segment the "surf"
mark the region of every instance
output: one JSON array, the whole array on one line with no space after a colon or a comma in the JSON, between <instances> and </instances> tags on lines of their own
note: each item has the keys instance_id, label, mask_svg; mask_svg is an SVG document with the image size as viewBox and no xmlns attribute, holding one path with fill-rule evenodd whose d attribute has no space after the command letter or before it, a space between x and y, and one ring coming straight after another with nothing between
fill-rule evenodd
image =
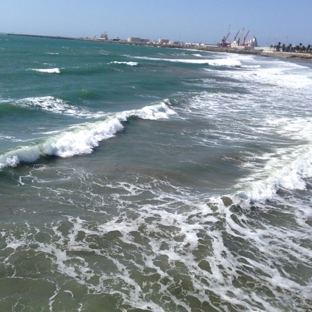
<instances>
[{"instance_id":1,"label":"surf","mask_svg":"<svg viewBox=\"0 0 312 312\"><path fill-rule=\"evenodd\" d=\"M219 59L190 59L184 58L186 59L168 58L160 58L148 57L134 56L133 58L146 60L162 62L179 63L191 64L200 65L205 65L223 67L221 66L230 67L238 67L242 66L241 61L229 58Z\"/></svg>"},{"instance_id":2,"label":"surf","mask_svg":"<svg viewBox=\"0 0 312 312\"><path fill-rule=\"evenodd\" d=\"M133 110L120 112L108 115L104 120L97 121L73 126L69 129L47 138L42 141L32 143L31 145L19 147L13 150L5 152L0 155L0 169L9 166L14 167L22 163L35 163L40 157L49 156L56 156L66 158L85 154L89 154L99 145L101 141L109 139L113 137L124 129L124 125L122 123L127 121L130 117L137 117L142 119L151 120L165 119L176 113L163 102L162 103L144 107L138 110Z\"/></svg>"}]
</instances>

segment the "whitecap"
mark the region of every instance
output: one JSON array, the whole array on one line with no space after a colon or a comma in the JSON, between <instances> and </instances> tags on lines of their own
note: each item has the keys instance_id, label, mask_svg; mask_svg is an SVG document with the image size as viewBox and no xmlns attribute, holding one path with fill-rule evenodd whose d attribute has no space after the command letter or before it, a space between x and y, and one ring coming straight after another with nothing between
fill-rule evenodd
<instances>
[{"instance_id":1,"label":"whitecap","mask_svg":"<svg viewBox=\"0 0 312 312\"><path fill-rule=\"evenodd\" d=\"M202 55L200 54L192 54L193 56L198 57L202 57Z\"/></svg>"},{"instance_id":2,"label":"whitecap","mask_svg":"<svg viewBox=\"0 0 312 312\"><path fill-rule=\"evenodd\" d=\"M274 125L278 127L277 132L284 136L296 139L305 140L301 144L294 147L279 148L273 152L258 156L252 155L250 159L251 166L250 167L251 172L249 176L240 180L237 186L244 191L239 192L239 196L246 197L252 201L256 201L263 202L276 196L277 192L281 189L292 190L302 190L306 189L306 179L312 178L312 142L311 138L312 132L312 124L311 120L305 120L300 118L294 119L288 119L282 118L278 120L274 119ZM257 163L257 160L265 161L264 166L253 166L252 163ZM248 161L248 157L245 159Z\"/></svg>"},{"instance_id":3,"label":"whitecap","mask_svg":"<svg viewBox=\"0 0 312 312\"><path fill-rule=\"evenodd\" d=\"M23 99L16 101L15 105L26 108L38 108L44 111L50 112L55 114L59 114L76 117L81 118L100 118L105 116L105 114L101 112L94 113L84 108L80 108L73 105L61 99L56 98L52 96L46 96L42 97L31 97Z\"/></svg>"},{"instance_id":4,"label":"whitecap","mask_svg":"<svg viewBox=\"0 0 312 312\"><path fill-rule=\"evenodd\" d=\"M229 77L248 83L252 82L257 83L285 88L299 89L312 87L312 76L308 67L285 61L261 60L249 57L243 58L242 56L234 58L232 55L232 60L241 62L241 67L246 70L242 71L235 71L223 73L221 72L218 74L227 78Z\"/></svg>"},{"instance_id":5,"label":"whitecap","mask_svg":"<svg viewBox=\"0 0 312 312\"><path fill-rule=\"evenodd\" d=\"M31 70L43 73L53 73L60 74L61 72L59 68L52 68L48 69L31 69Z\"/></svg>"},{"instance_id":6,"label":"whitecap","mask_svg":"<svg viewBox=\"0 0 312 312\"><path fill-rule=\"evenodd\" d=\"M136 56L135 58L156 61L160 61L180 63L193 64L205 65L214 66L222 66L237 67L241 66L241 61L236 59L231 58L213 59L176 59L172 58L172 59L165 58L161 58L143 57Z\"/></svg>"},{"instance_id":7,"label":"whitecap","mask_svg":"<svg viewBox=\"0 0 312 312\"><path fill-rule=\"evenodd\" d=\"M126 65L134 67L134 66L138 66L138 63L137 62L133 62L117 61L112 61L114 62L110 62L109 64L113 64Z\"/></svg>"}]
</instances>

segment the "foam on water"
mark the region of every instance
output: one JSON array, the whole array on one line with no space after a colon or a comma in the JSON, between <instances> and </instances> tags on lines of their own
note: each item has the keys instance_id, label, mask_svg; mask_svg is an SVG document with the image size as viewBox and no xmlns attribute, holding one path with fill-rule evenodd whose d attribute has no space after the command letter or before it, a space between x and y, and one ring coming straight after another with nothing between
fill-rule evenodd
<instances>
[{"instance_id":1,"label":"foam on water","mask_svg":"<svg viewBox=\"0 0 312 312\"><path fill-rule=\"evenodd\" d=\"M138 66L138 63L136 62L132 62L118 61L114 61L109 63L110 64L115 64L124 65L128 65L134 67L134 66Z\"/></svg>"},{"instance_id":2,"label":"foam on water","mask_svg":"<svg viewBox=\"0 0 312 312\"><path fill-rule=\"evenodd\" d=\"M232 77L239 81L243 81L263 84L295 89L306 88L310 88L312 85L312 75L309 67L285 61L269 61L265 60L259 61L259 59L255 60L254 57L248 57L245 59L241 57L233 56L230 59L242 62L242 68L246 69L245 71L221 73L217 73L226 77Z\"/></svg>"},{"instance_id":3,"label":"foam on water","mask_svg":"<svg viewBox=\"0 0 312 312\"><path fill-rule=\"evenodd\" d=\"M218 88L218 80L214 81L213 77L226 77L219 92L210 92L204 91L188 99L182 110L187 112L186 116L199 116L208 120L214 130L205 129L202 133L212 139L201 140L201 144L208 145L218 144L222 146L226 144L239 144L241 148L240 166L249 171L248 175L238 180L236 185L240 197L252 202L264 202L275 197L280 190L305 190L307 186L307 180L312 177L312 120L306 116L307 108L304 104L300 106L300 95L307 94L305 100L309 97L312 84L311 73L309 67L282 61L255 60L253 56L244 57L235 55L228 58L239 59L243 64L241 69L232 71L218 71L216 75L212 69L208 70L212 77L201 81L204 87L213 90ZM271 152L248 151L248 145L252 146L258 142L262 142L269 148ZM294 115L290 117L286 113L290 111ZM281 85L288 89L280 89ZM234 82L228 77L235 78ZM267 86L268 82L271 86Z\"/></svg>"},{"instance_id":4,"label":"foam on water","mask_svg":"<svg viewBox=\"0 0 312 312\"><path fill-rule=\"evenodd\" d=\"M258 118L253 118L250 122L246 121L244 127L240 125L233 136L233 132L236 128L235 124L240 122L239 116L242 114L247 115L250 110L257 109L261 103L253 105L250 101L246 101L248 106L243 105L245 98L250 98L249 94L238 98L231 97L230 102L224 102L224 97L218 97L209 93L205 93L193 99L187 109L194 114L198 114L212 121L216 128L212 131L207 129L203 130L204 139L200 139L201 144L210 146L216 144L222 146L228 142L228 144L238 144L245 147L246 152L243 152L244 147L241 148L240 166L248 170L250 174L239 180L236 186L240 191L240 196L253 202L256 201L264 202L275 197L278 191L282 189L293 190L303 190L307 187L306 181L312 177L312 120L302 117L291 118L287 117L276 118L271 115L260 114ZM248 152L248 145L263 140L272 151L263 153ZM277 145L279 138L286 143ZM224 120L228 120L228 126L224 125ZM222 131L217 130L222 126ZM223 122L219 126L219 120ZM297 144L291 144L295 140Z\"/></svg>"},{"instance_id":5,"label":"foam on water","mask_svg":"<svg viewBox=\"0 0 312 312\"><path fill-rule=\"evenodd\" d=\"M281 120L275 119L273 123L277 127L277 132L284 136L288 136L297 140L301 140L301 144L294 147L283 148L275 149L277 151L259 156L261 162L265 161L264 167L251 166L250 163L257 163L257 158L254 154L250 159L246 158L246 163L252 171L251 175L239 182L239 187L245 190L243 194L253 201L264 201L275 196L280 189L295 190L293 189L304 190L306 187L306 179L311 178L312 174L312 119L300 118L290 119L282 118Z\"/></svg>"},{"instance_id":6,"label":"foam on water","mask_svg":"<svg viewBox=\"0 0 312 312\"><path fill-rule=\"evenodd\" d=\"M30 70L35 71L43 73L56 74L60 74L61 72L59 68L50 68L48 69L32 69Z\"/></svg>"},{"instance_id":7,"label":"foam on water","mask_svg":"<svg viewBox=\"0 0 312 312\"><path fill-rule=\"evenodd\" d=\"M106 214L106 205L101 206L103 214L91 220L81 216L66 215L60 220L45 225L44 229L32 229L28 226L23 226L19 237L3 230L1 234L7 253L5 261L6 266L18 269L14 263L14 259L22 257L21 250L31 250L51 261L51 266L55 268L54 276L60 275L66 280L72 280L85 287L93 294L108 293L122 297L122 307L146 309L150 311L169 311L179 309L191 312L195 306L201 311L212 307L219 311L226 311L230 308L236 311L255 311L282 312L296 302L296 311L304 312L309 305L311 284L300 277L300 271L292 272L290 258L297 259L303 270L311 270L309 251L302 242L312 230L305 226L306 232L269 223L265 216L254 218L253 214L240 208L230 197L211 198L205 202L190 190L176 187L165 181L154 181L150 183L141 183L137 180L135 184L128 182L115 182L102 184L100 190L108 190L107 199L114 200L109 204L116 206L115 216ZM80 185L75 191L76 195L84 196L86 187L88 196L96 196L96 185L102 183L94 177L83 176ZM68 194L60 188L57 193L48 197L49 185L34 181L41 195L45 195L47 200L57 201L64 206ZM61 297L64 291L73 293L72 300L76 297L76 286L71 289L68 283L60 283L53 298ZM43 231L45 241L38 239L38 231ZM151 202L141 199L143 194L149 198ZM51 301L51 309L57 302Z\"/></svg>"},{"instance_id":8,"label":"foam on water","mask_svg":"<svg viewBox=\"0 0 312 312\"><path fill-rule=\"evenodd\" d=\"M148 60L157 61L178 63L195 64L203 65L205 64L211 66L220 66L233 67L237 67L241 66L241 62L238 60L230 58L218 59L179 59L171 58L173 59L167 58L162 58L144 57L136 56L133 58Z\"/></svg>"},{"instance_id":9,"label":"foam on water","mask_svg":"<svg viewBox=\"0 0 312 312\"><path fill-rule=\"evenodd\" d=\"M198 57L204 57L200 54L195 53L197 54L192 54L193 56Z\"/></svg>"},{"instance_id":10,"label":"foam on water","mask_svg":"<svg viewBox=\"0 0 312 312\"><path fill-rule=\"evenodd\" d=\"M125 121L132 116L136 116L140 118L153 120L166 118L175 113L164 103L154 105L141 108L143 109L120 112L107 117L104 121L99 121L91 123L87 123L73 127L69 130L63 132L48 138L42 142L31 145L25 146L3 153L0 157L0 169L1 169L7 166L15 166L22 162L34 162L42 156L51 155L62 157L71 157L77 155L87 154L92 152L94 148L98 146L101 141L111 138L117 134L115 133L122 131L124 127L121 122Z\"/></svg>"},{"instance_id":11,"label":"foam on water","mask_svg":"<svg viewBox=\"0 0 312 312\"><path fill-rule=\"evenodd\" d=\"M0 135L0 140L7 140L14 141L17 142L22 140L19 140L16 138L12 136L10 136Z\"/></svg>"},{"instance_id":12,"label":"foam on water","mask_svg":"<svg viewBox=\"0 0 312 312\"><path fill-rule=\"evenodd\" d=\"M51 96L47 96L43 97L32 97L18 100L13 104L24 108L39 109L56 114L60 114L78 118L88 118L86 119L95 118L102 118L106 115L102 112L98 111L93 113L85 108L77 107L61 99L56 98Z\"/></svg>"}]
</instances>

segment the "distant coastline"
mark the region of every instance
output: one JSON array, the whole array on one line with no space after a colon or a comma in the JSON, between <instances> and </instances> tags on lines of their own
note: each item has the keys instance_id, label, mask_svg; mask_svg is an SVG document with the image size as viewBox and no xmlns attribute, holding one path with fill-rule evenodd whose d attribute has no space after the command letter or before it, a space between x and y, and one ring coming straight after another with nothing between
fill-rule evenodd
<instances>
[{"instance_id":1,"label":"distant coastline","mask_svg":"<svg viewBox=\"0 0 312 312\"><path fill-rule=\"evenodd\" d=\"M201 51L229 53L259 55L269 57L274 57L292 59L297 59L301 60L312 61L312 53L296 52L284 52L271 50L266 47L259 47L253 48L247 47L243 48L233 47L218 47L217 45L189 44L176 44L144 43L132 43L125 40L116 39L106 40L87 38L80 38L59 36L37 35L25 34L21 34L7 33L7 35L14 36L34 37L41 38L53 39L74 40L87 41L109 43L114 43L131 45L135 45L157 47L184 49L192 49Z\"/></svg>"}]
</instances>

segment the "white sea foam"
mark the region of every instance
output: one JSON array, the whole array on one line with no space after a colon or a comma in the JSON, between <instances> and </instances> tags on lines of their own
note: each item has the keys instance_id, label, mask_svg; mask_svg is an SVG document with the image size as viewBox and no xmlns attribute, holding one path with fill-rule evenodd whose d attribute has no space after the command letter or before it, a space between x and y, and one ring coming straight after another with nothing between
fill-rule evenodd
<instances>
[{"instance_id":1,"label":"white sea foam","mask_svg":"<svg viewBox=\"0 0 312 312\"><path fill-rule=\"evenodd\" d=\"M32 97L23 99L16 101L16 105L20 107L31 108L38 108L48 112L81 118L101 118L106 115L102 112L98 112L94 113L88 110L83 108L79 108L61 99L55 98L51 96L46 96L44 97Z\"/></svg>"},{"instance_id":2,"label":"white sea foam","mask_svg":"<svg viewBox=\"0 0 312 312\"><path fill-rule=\"evenodd\" d=\"M151 106L146 106L139 110L134 110L117 113L117 118L120 120L125 121L128 117L132 116L136 116L142 119L154 120L161 119L166 119L173 115L176 115L175 111L169 108L167 104L165 104L169 101L167 101L166 99L163 103Z\"/></svg>"},{"instance_id":3,"label":"white sea foam","mask_svg":"<svg viewBox=\"0 0 312 312\"><path fill-rule=\"evenodd\" d=\"M114 62L110 62L109 64L113 64L126 65L134 67L134 66L138 66L138 63L137 62L133 62L117 61L112 61Z\"/></svg>"},{"instance_id":4,"label":"white sea foam","mask_svg":"<svg viewBox=\"0 0 312 312\"><path fill-rule=\"evenodd\" d=\"M246 74L244 74L240 77L246 79L250 78L250 74L252 73L253 79L257 80L262 83L277 85L281 87L292 88L299 88L312 87L312 81L311 77L305 76L299 74L293 73L289 73L287 68L267 68L265 69L258 69L257 72Z\"/></svg>"},{"instance_id":5,"label":"white sea foam","mask_svg":"<svg viewBox=\"0 0 312 312\"><path fill-rule=\"evenodd\" d=\"M279 189L295 190L304 190L306 187L306 179L312 178L312 120L302 119L303 118L287 119L283 118L279 120L274 119L274 125L278 127L277 132L279 132L284 136L288 136L298 140L304 140L301 145L293 147L280 148L273 152L259 156L259 159L266 161L265 166L257 167L252 166L251 173L248 177L241 180L237 187L244 189L240 194L254 201L264 201L273 198ZM249 161L254 163L257 162L257 156L253 155ZM248 157L245 159L248 161Z\"/></svg>"},{"instance_id":6,"label":"white sea foam","mask_svg":"<svg viewBox=\"0 0 312 312\"><path fill-rule=\"evenodd\" d=\"M60 74L61 72L59 68L52 68L48 69L31 69L31 70L43 73L53 73Z\"/></svg>"},{"instance_id":7,"label":"white sea foam","mask_svg":"<svg viewBox=\"0 0 312 312\"><path fill-rule=\"evenodd\" d=\"M258 83L286 88L298 89L305 88L312 88L312 75L309 67L304 66L285 61L267 60L256 59L253 57L232 55L229 59L236 60L241 62L241 66L246 71L219 73L218 74L225 77L231 77L240 81Z\"/></svg>"},{"instance_id":8,"label":"white sea foam","mask_svg":"<svg viewBox=\"0 0 312 312\"><path fill-rule=\"evenodd\" d=\"M0 133L0 140L9 140L14 141L17 139L15 137L11 136L1 135Z\"/></svg>"},{"instance_id":9,"label":"white sea foam","mask_svg":"<svg viewBox=\"0 0 312 312\"><path fill-rule=\"evenodd\" d=\"M135 58L148 60L157 61L178 63L195 64L214 66L237 67L241 66L241 61L236 59L229 58L217 59L177 59L171 58L173 59L165 58L160 58L142 57L136 56Z\"/></svg>"},{"instance_id":10,"label":"white sea foam","mask_svg":"<svg viewBox=\"0 0 312 312\"><path fill-rule=\"evenodd\" d=\"M81 217L66 215L62 220L58 220L44 226L44 233L50 233L50 240L38 241L35 234L40 232L32 228L24 230L26 234L14 237L4 230L1 234L6 244L7 253L13 255L20 248L44 255L51 263L57 272L84 286L93 294L101 294L109 292L120 296L123 303L132 307L160 311L165 308L165 303L157 300L151 300L144 289L149 288L148 295L160 292L172 306L184 307L185 311L191 311L187 299L179 294L187 291L193 302L215 304L209 300L212 293L219 309L226 311L228 306L241 306L240 310L259 311L254 308L259 306L263 310L272 312L285 311L284 300L296 301L301 308L308 305L310 287L300 283L290 274L291 268L289 258L300 260L300 264L310 269L311 265L307 248L297 243L301 236L294 228L284 229L269 223L261 222L261 218L251 218L242 213L235 213L219 198L211 198L207 204L198 203L199 199L189 190L158 181L158 186L164 183L163 188L158 189L157 185L123 182L114 182L101 185L112 191L110 199L117 202L119 213L91 220ZM153 201L135 202L132 197L142 193L151 194ZM59 190L58 200L65 200L66 195L65 190ZM82 184L74 193L86 195ZM88 191L93 183L85 176L82 182L88 184ZM75 293L75 289L66 284L64 291ZM9 255L5 261L14 267L15 263ZM273 300L265 300L267 292ZM41 185L40 194L45 191ZM105 264L109 264L109 269L105 269ZM179 292L172 291L180 287ZM92 196L96 195L92 189Z\"/></svg>"},{"instance_id":11,"label":"white sea foam","mask_svg":"<svg viewBox=\"0 0 312 312\"><path fill-rule=\"evenodd\" d=\"M111 138L124 128L121 122L126 121L129 117L134 116L144 119L148 119L152 120L168 118L172 115L176 113L164 103L154 105L141 108L143 109L127 111L114 114L108 117L104 120L73 127L69 130L57 135L50 137L42 142L29 146L24 146L0 155L0 169L1 169L7 166L16 166L22 162L34 162L40 157L46 155L52 155L62 157L71 157L77 155L88 154L92 152L94 148L98 146L101 141Z\"/></svg>"},{"instance_id":12,"label":"white sea foam","mask_svg":"<svg viewBox=\"0 0 312 312\"><path fill-rule=\"evenodd\" d=\"M202 57L202 55L200 54L193 54L193 56L198 57Z\"/></svg>"},{"instance_id":13,"label":"white sea foam","mask_svg":"<svg viewBox=\"0 0 312 312\"><path fill-rule=\"evenodd\" d=\"M248 92L234 93L223 93L222 90L218 93L204 91L189 100L185 109L189 114L199 115L209 120L216 126L216 130L205 132L209 137L213 135L212 139L200 140L203 145L223 144L227 141L232 143L236 142L248 146L248 142L267 140L270 152L264 153L258 152L247 154L242 158L242 166L249 171L248 175L238 181L236 186L239 190L239 196L248 200L262 202L277 197L280 190L303 190L307 187L306 180L312 177L312 120L305 115L309 113L306 108L306 97L300 106L300 96L306 93L309 98L312 84L311 73L307 67L282 61L271 61L269 66L266 61L258 60L256 64L252 56L245 59L239 56L243 66L251 66L247 70L231 71L214 73L212 68L210 72L212 77L206 83L203 79L201 84L208 88L218 88L218 80L212 79L216 77L234 78L238 81L226 80L221 82L223 87L233 88L245 86ZM280 143L280 139L288 141L288 145L275 146L274 140ZM287 114L288 110L293 112L291 118ZM244 127L240 124L244 115ZM293 102L298 103L293 108ZM286 85L288 88L279 88ZM299 95L299 104L296 100ZM239 125L236 132L236 123ZM258 112L256 117L253 112ZM290 142L296 140L295 144Z\"/></svg>"}]
</instances>

